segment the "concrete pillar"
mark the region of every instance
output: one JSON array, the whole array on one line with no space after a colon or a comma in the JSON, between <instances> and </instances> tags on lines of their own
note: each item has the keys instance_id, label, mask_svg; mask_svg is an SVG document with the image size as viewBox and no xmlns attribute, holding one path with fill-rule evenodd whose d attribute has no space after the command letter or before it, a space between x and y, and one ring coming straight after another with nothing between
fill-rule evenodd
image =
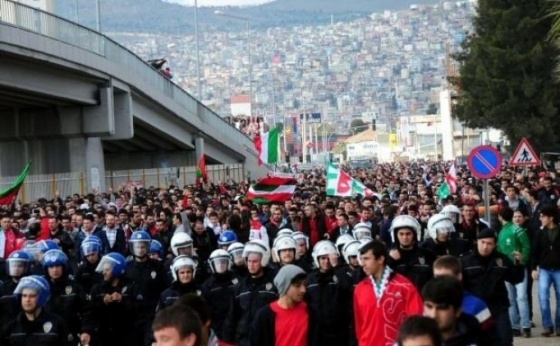
<instances>
[{"instance_id":1,"label":"concrete pillar","mask_svg":"<svg viewBox=\"0 0 560 346\"><path fill-rule=\"evenodd\" d=\"M88 137L86 143L86 150L85 154L86 158L87 180L88 184L88 189L92 190L95 189L102 191L106 191L105 176L105 169L103 148L101 139L97 137Z\"/></svg>"},{"instance_id":2,"label":"concrete pillar","mask_svg":"<svg viewBox=\"0 0 560 346\"><path fill-rule=\"evenodd\" d=\"M205 152L204 145L204 139L201 135L197 134L195 136L195 147L196 163L198 164L199 161L201 157Z\"/></svg>"},{"instance_id":3,"label":"concrete pillar","mask_svg":"<svg viewBox=\"0 0 560 346\"><path fill-rule=\"evenodd\" d=\"M443 154L442 156L443 160L450 160L454 159L453 144L454 137L453 132L453 125L451 113L451 107L450 90L441 90L440 93L440 108L442 131L442 140Z\"/></svg>"}]
</instances>

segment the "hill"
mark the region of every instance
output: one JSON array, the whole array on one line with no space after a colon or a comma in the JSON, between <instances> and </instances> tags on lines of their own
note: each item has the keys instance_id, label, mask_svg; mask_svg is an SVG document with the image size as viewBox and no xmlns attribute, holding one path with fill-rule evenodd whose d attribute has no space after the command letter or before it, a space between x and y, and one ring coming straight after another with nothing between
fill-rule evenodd
<instances>
[{"instance_id":1,"label":"hill","mask_svg":"<svg viewBox=\"0 0 560 346\"><path fill-rule=\"evenodd\" d=\"M379 12L385 10L395 10L408 8L412 4L437 4L439 0L319 0L278 0L258 6L242 7L199 7L199 25L206 30L217 30L238 29L239 21L232 21L225 18L217 19L214 11L218 9L231 14L251 18L251 27L259 29L280 26L316 25L329 23L332 15L335 21L347 21L366 16L374 12ZM106 32L138 32L155 33L162 32L178 34L192 33L194 29L193 22L193 8L158 0L100 0L101 6L102 30ZM83 0L56 0L56 14L90 27L95 27L95 1Z\"/></svg>"}]
</instances>

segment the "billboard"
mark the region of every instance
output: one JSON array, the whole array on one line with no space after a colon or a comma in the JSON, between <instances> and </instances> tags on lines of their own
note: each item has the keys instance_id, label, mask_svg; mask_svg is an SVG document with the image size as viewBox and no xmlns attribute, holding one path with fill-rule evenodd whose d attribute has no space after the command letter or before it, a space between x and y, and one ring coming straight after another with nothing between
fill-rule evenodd
<instances>
[{"instance_id":1,"label":"billboard","mask_svg":"<svg viewBox=\"0 0 560 346\"><path fill-rule=\"evenodd\" d=\"M321 123L321 117L322 117L321 113L302 113L304 114L300 114L300 121L303 122L305 116L305 118L307 123L310 124L317 123Z\"/></svg>"},{"instance_id":2,"label":"billboard","mask_svg":"<svg viewBox=\"0 0 560 346\"><path fill-rule=\"evenodd\" d=\"M364 156L369 157L377 155L379 146L378 142L372 141L362 141L364 142L352 143L347 143L346 147L347 153L347 158L356 157L360 157Z\"/></svg>"}]
</instances>

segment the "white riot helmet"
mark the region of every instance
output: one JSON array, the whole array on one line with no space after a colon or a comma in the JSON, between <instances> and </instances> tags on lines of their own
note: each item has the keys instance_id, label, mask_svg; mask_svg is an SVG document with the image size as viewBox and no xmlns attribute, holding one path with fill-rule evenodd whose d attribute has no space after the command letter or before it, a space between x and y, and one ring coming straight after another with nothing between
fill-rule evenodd
<instances>
[{"instance_id":1,"label":"white riot helmet","mask_svg":"<svg viewBox=\"0 0 560 346\"><path fill-rule=\"evenodd\" d=\"M299 232L294 232L292 235L292 237L298 244L303 243L305 243L308 250L309 248L309 237L302 232L298 231Z\"/></svg>"},{"instance_id":2,"label":"white riot helmet","mask_svg":"<svg viewBox=\"0 0 560 346\"><path fill-rule=\"evenodd\" d=\"M446 206L441 210L441 214L442 214L448 217L454 223L459 223L460 221L461 211L456 205L450 204Z\"/></svg>"},{"instance_id":3,"label":"white riot helmet","mask_svg":"<svg viewBox=\"0 0 560 346\"><path fill-rule=\"evenodd\" d=\"M217 249L212 252L208 260L210 268L213 273L221 274L225 273L231 269L232 263L232 259L227 251L222 249Z\"/></svg>"},{"instance_id":4,"label":"white riot helmet","mask_svg":"<svg viewBox=\"0 0 560 346\"><path fill-rule=\"evenodd\" d=\"M187 255L193 255L193 241L192 239L187 233L183 232L177 232L179 233L175 233L171 239L170 244L172 252L174 256L179 256L179 249L186 248L190 248L190 252L188 251Z\"/></svg>"},{"instance_id":5,"label":"white riot helmet","mask_svg":"<svg viewBox=\"0 0 560 346\"><path fill-rule=\"evenodd\" d=\"M191 258L189 256L181 255L182 256L177 256L173 261L171 268L173 279L173 281L178 281L178 271L183 268L191 268L193 271L193 280L194 278L196 273L196 269L197 263Z\"/></svg>"},{"instance_id":6,"label":"white riot helmet","mask_svg":"<svg viewBox=\"0 0 560 346\"><path fill-rule=\"evenodd\" d=\"M322 240L318 242L317 242L313 248L312 255L313 261L316 267L316 268L320 268L319 261L319 257L327 255L334 255L339 256L339 253L335 245L331 241L327 240Z\"/></svg>"},{"instance_id":7,"label":"white riot helmet","mask_svg":"<svg viewBox=\"0 0 560 346\"><path fill-rule=\"evenodd\" d=\"M429 218L427 226L428 234L433 240L437 239L437 233L450 233L455 232L454 225L452 221L447 215L441 214L436 214Z\"/></svg>"},{"instance_id":8,"label":"white riot helmet","mask_svg":"<svg viewBox=\"0 0 560 346\"><path fill-rule=\"evenodd\" d=\"M410 229L414 234L417 239L421 233L421 226L419 222L413 217L408 215L399 215L393 219L390 229L392 243L397 243L397 237L396 235L399 229L406 228Z\"/></svg>"},{"instance_id":9,"label":"white riot helmet","mask_svg":"<svg viewBox=\"0 0 560 346\"><path fill-rule=\"evenodd\" d=\"M347 264L350 264L350 257L359 257L359 250L362 245L361 241L354 240L349 242L344 245L342 254Z\"/></svg>"},{"instance_id":10,"label":"white riot helmet","mask_svg":"<svg viewBox=\"0 0 560 346\"><path fill-rule=\"evenodd\" d=\"M244 246L243 244L239 242L235 242L228 247L227 251L231 258L234 264L239 265L246 262L244 262L243 254Z\"/></svg>"},{"instance_id":11,"label":"white riot helmet","mask_svg":"<svg viewBox=\"0 0 560 346\"><path fill-rule=\"evenodd\" d=\"M287 228L283 228L279 230L276 236L276 238L278 238L282 236L292 236L294 232L292 229Z\"/></svg>"},{"instance_id":12,"label":"white riot helmet","mask_svg":"<svg viewBox=\"0 0 560 346\"><path fill-rule=\"evenodd\" d=\"M245 261L250 253L257 253L261 255L261 266L265 268L268 264L270 259L270 251L269 247L267 243L260 239L253 239L245 244L243 251L243 257Z\"/></svg>"},{"instance_id":13,"label":"white riot helmet","mask_svg":"<svg viewBox=\"0 0 560 346\"><path fill-rule=\"evenodd\" d=\"M343 234L338 237L335 244L340 254L342 251L345 245L350 242L355 240L353 236L349 234Z\"/></svg>"},{"instance_id":14,"label":"white riot helmet","mask_svg":"<svg viewBox=\"0 0 560 346\"><path fill-rule=\"evenodd\" d=\"M363 223L360 223L356 224L352 231L353 235L356 240L360 240L364 237L371 237L372 235L371 229L367 224Z\"/></svg>"},{"instance_id":15,"label":"white riot helmet","mask_svg":"<svg viewBox=\"0 0 560 346\"><path fill-rule=\"evenodd\" d=\"M295 240L290 236L281 236L276 238L273 244L273 250L275 254L277 260L280 261L280 252L283 250L287 250L289 249L294 251L294 260L297 249L297 245Z\"/></svg>"}]
</instances>

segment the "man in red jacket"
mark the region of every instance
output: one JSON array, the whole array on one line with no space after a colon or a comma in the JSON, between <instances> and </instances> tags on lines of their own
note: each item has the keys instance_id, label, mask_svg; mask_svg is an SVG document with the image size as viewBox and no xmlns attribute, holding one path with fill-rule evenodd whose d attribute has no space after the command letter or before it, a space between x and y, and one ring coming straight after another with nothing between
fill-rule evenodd
<instances>
[{"instance_id":1,"label":"man in red jacket","mask_svg":"<svg viewBox=\"0 0 560 346\"><path fill-rule=\"evenodd\" d=\"M355 287L354 298L355 330L359 346L382 346L391 345L397 340L399 328L407 317L423 313L423 302L420 295L413 284L403 276L393 272L386 263L388 256L388 249L382 242L375 240L363 245L360 249L360 262L367 277Z\"/></svg>"},{"instance_id":2,"label":"man in red jacket","mask_svg":"<svg viewBox=\"0 0 560 346\"><path fill-rule=\"evenodd\" d=\"M0 262L4 262L13 251L17 250L18 245L16 240L22 236L19 232L12 228L12 220L9 214L3 214L0 220ZM0 270L4 270L3 265Z\"/></svg>"}]
</instances>

